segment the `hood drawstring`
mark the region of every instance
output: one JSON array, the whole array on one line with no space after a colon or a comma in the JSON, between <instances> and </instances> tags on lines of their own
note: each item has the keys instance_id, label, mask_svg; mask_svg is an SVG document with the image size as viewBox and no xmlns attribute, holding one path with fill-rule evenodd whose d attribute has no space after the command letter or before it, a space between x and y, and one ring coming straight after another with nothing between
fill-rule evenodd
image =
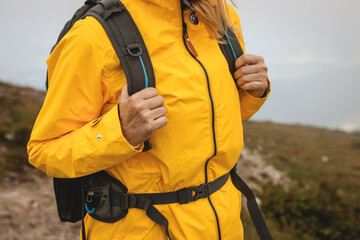
<instances>
[{"instance_id":1,"label":"hood drawstring","mask_svg":"<svg viewBox=\"0 0 360 240\"><path fill-rule=\"evenodd\" d=\"M196 11L194 7L192 5L189 0L183 0L183 2L188 8L189 6L190 11L190 15L189 18L191 23L195 25L198 25L199 21L197 16L196 15Z\"/></svg>"}]
</instances>

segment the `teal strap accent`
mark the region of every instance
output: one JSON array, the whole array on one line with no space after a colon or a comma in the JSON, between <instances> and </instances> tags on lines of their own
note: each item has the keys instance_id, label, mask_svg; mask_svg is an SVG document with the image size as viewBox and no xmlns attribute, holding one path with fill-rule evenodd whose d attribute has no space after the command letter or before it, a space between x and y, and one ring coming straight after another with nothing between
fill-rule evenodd
<instances>
[{"instance_id":1,"label":"teal strap accent","mask_svg":"<svg viewBox=\"0 0 360 240\"><path fill-rule=\"evenodd\" d=\"M145 88L148 88L148 78L146 70L141 56L140 54L139 57L144 73L145 79Z\"/></svg>"},{"instance_id":2,"label":"teal strap accent","mask_svg":"<svg viewBox=\"0 0 360 240\"><path fill-rule=\"evenodd\" d=\"M224 26L223 27L224 33L226 37L232 52L235 60L236 62L237 58L237 57L232 44L229 38L229 37L226 32Z\"/></svg>"}]
</instances>

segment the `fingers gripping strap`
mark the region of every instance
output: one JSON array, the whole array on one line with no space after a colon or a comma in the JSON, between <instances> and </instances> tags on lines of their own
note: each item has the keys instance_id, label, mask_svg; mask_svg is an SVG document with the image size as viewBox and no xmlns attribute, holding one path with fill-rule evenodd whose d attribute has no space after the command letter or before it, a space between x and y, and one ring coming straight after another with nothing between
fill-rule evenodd
<instances>
[{"instance_id":1,"label":"fingers gripping strap","mask_svg":"<svg viewBox=\"0 0 360 240\"><path fill-rule=\"evenodd\" d=\"M261 240L271 240L273 239L269 231L264 219L262 215L254 194L248 186L240 177L236 172L234 169L231 172L231 178L235 187L243 194L244 194L247 199L247 207L253 222L259 235Z\"/></svg>"}]
</instances>

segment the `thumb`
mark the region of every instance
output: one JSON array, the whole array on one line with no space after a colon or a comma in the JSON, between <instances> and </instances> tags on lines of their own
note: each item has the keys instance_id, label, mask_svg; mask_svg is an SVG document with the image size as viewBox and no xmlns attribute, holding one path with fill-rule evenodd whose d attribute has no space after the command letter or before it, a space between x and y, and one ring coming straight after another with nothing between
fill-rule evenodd
<instances>
[{"instance_id":1,"label":"thumb","mask_svg":"<svg viewBox=\"0 0 360 240\"><path fill-rule=\"evenodd\" d=\"M120 104L125 102L129 97L127 84L125 84L122 89L119 101Z\"/></svg>"}]
</instances>

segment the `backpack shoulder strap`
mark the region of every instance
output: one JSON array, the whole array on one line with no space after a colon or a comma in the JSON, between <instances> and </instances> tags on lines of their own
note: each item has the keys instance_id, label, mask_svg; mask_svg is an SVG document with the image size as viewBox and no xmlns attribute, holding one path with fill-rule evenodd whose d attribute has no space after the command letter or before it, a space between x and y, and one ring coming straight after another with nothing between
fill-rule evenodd
<instances>
[{"instance_id":1,"label":"backpack shoulder strap","mask_svg":"<svg viewBox=\"0 0 360 240\"><path fill-rule=\"evenodd\" d=\"M152 63L144 41L137 26L125 6L118 0L103 0L85 14L83 18L87 16L91 16L95 18L100 22L107 34L112 44L124 70L128 85L128 91L130 95L148 87L155 87L155 77Z\"/></svg>"},{"instance_id":2,"label":"backpack shoulder strap","mask_svg":"<svg viewBox=\"0 0 360 240\"><path fill-rule=\"evenodd\" d=\"M219 46L228 63L230 73L233 75L236 69L235 68L235 62L244 52L234 32L229 28L224 29L224 34L223 39L226 43L219 43Z\"/></svg>"},{"instance_id":3,"label":"backpack shoulder strap","mask_svg":"<svg viewBox=\"0 0 360 240\"><path fill-rule=\"evenodd\" d=\"M117 0L101 0L98 4L89 10L83 17L91 16L98 20L104 29L108 36L124 70L127 82L129 96L145 88L152 87L156 87L154 71L150 57L144 41L140 32L136 24L128 11L121 1ZM144 152L149 150L153 147L148 140L144 142Z\"/></svg>"}]
</instances>

